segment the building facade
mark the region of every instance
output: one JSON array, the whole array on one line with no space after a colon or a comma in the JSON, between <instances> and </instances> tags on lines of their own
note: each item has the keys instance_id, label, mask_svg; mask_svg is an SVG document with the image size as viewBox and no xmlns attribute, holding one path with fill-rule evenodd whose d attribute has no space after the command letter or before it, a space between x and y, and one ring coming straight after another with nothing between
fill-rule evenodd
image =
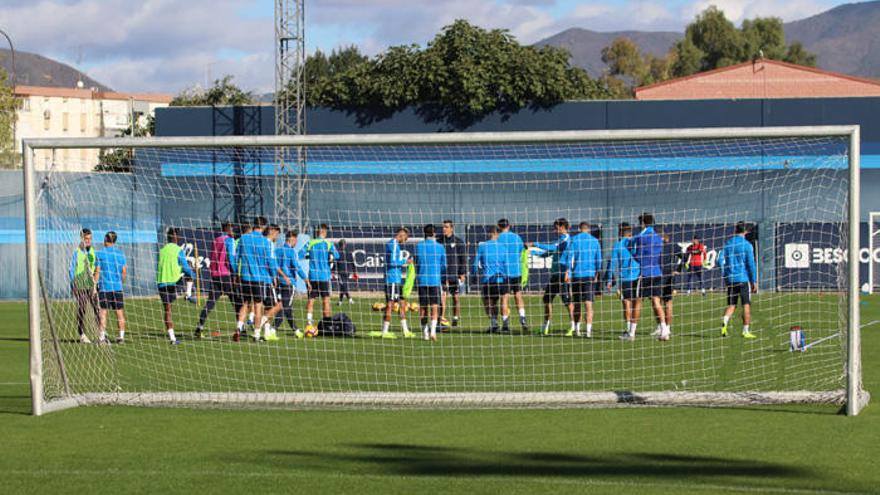
<instances>
[{"instance_id":1,"label":"building facade","mask_svg":"<svg viewBox=\"0 0 880 495\"><path fill-rule=\"evenodd\" d=\"M22 102L17 114L15 141L16 150L21 150L21 141L26 139L70 137L115 137L131 127L133 121L145 126L148 118L154 114L156 108L168 106L173 97L167 95L106 92L88 90L32 86L16 86L15 95ZM82 172L91 171L98 164L99 151L95 149L58 150L54 153L39 150L36 156L36 166L41 170L75 171Z\"/></svg>"}]
</instances>

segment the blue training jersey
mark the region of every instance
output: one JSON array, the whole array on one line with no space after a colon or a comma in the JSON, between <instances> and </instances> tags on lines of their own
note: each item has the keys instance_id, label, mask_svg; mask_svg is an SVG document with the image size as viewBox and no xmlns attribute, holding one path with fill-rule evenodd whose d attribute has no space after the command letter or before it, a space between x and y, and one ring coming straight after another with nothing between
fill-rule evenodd
<instances>
[{"instance_id":1,"label":"blue training jersey","mask_svg":"<svg viewBox=\"0 0 880 495\"><path fill-rule=\"evenodd\" d=\"M279 268L290 280L294 285L297 276L302 280L306 280L307 276L302 268L299 264L300 254L294 247L284 243L281 247L276 250L276 254L278 261ZM282 277L279 282L283 285L288 285Z\"/></svg>"},{"instance_id":2,"label":"blue training jersey","mask_svg":"<svg viewBox=\"0 0 880 495\"><path fill-rule=\"evenodd\" d=\"M533 247L543 250L542 257L551 257L551 271L556 274L561 274L565 272L565 267L562 265L561 260L562 256L567 248L571 236L567 233L561 235L555 243L535 243Z\"/></svg>"},{"instance_id":3,"label":"blue training jersey","mask_svg":"<svg viewBox=\"0 0 880 495\"><path fill-rule=\"evenodd\" d=\"M663 245L663 239L654 231L653 227L649 226L633 238L631 246L633 255L640 267L642 277L659 277L662 275L661 264L661 260Z\"/></svg>"},{"instance_id":4,"label":"blue training jersey","mask_svg":"<svg viewBox=\"0 0 880 495\"><path fill-rule=\"evenodd\" d=\"M402 283L403 275L403 268L406 266L407 262L403 255L400 245L396 238L392 238L385 244L385 284L398 284Z\"/></svg>"},{"instance_id":5,"label":"blue training jersey","mask_svg":"<svg viewBox=\"0 0 880 495\"><path fill-rule=\"evenodd\" d=\"M718 263L721 269L722 275L726 283L730 284L751 283L756 283L757 277L754 249L751 243L746 240L744 236L736 235L727 241L724 245L719 255Z\"/></svg>"},{"instance_id":6,"label":"blue training jersey","mask_svg":"<svg viewBox=\"0 0 880 495\"><path fill-rule=\"evenodd\" d=\"M572 278L579 279L596 277L602 266L601 246L597 238L587 232L581 232L570 239L569 244L562 258L562 262Z\"/></svg>"},{"instance_id":7,"label":"blue training jersey","mask_svg":"<svg viewBox=\"0 0 880 495\"><path fill-rule=\"evenodd\" d=\"M102 292L119 292L123 291L122 272L127 263L126 258L122 250L115 246L109 246L96 253L96 265L99 270L98 290Z\"/></svg>"},{"instance_id":8,"label":"blue training jersey","mask_svg":"<svg viewBox=\"0 0 880 495\"><path fill-rule=\"evenodd\" d=\"M522 252L524 249L524 243L519 235L511 231L507 231L500 234L497 241L501 247L504 258L503 268L505 277L510 278L522 277Z\"/></svg>"},{"instance_id":9,"label":"blue training jersey","mask_svg":"<svg viewBox=\"0 0 880 495\"><path fill-rule=\"evenodd\" d=\"M309 262L308 280L318 282L329 282L331 278L330 256L332 255L334 259L339 259L339 254L335 246L329 240L321 238L317 238L309 241L305 250L305 255Z\"/></svg>"},{"instance_id":10,"label":"blue training jersey","mask_svg":"<svg viewBox=\"0 0 880 495\"><path fill-rule=\"evenodd\" d=\"M476 256L473 263L473 274L479 276L482 284L493 283L501 283L504 279L504 274L503 267L504 257L500 244L495 240L489 240L479 244Z\"/></svg>"},{"instance_id":11,"label":"blue training jersey","mask_svg":"<svg viewBox=\"0 0 880 495\"><path fill-rule=\"evenodd\" d=\"M633 238L622 238L613 246L607 277L608 282L616 278L618 282L631 282L637 280L640 275L640 268L630 250L630 244Z\"/></svg>"},{"instance_id":12,"label":"blue training jersey","mask_svg":"<svg viewBox=\"0 0 880 495\"><path fill-rule=\"evenodd\" d=\"M236 254L238 266L238 271L242 280L249 282L271 283L277 273L278 266L272 242L260 232L255 231L241 236Z\"/></svg>"},{"instance_id":13,"label":"blue training jersey","mask_svg":"<svg viewBox=\"0 0 880 495\"><path fill-rule=\"evenodd\" d=\"M438 243L433 239L425 239L416 245L416 278L417 284L421 287L427 287L440 286L442 278L444 274L447 260L445 248Z\"/></svg>"}]
</instances>

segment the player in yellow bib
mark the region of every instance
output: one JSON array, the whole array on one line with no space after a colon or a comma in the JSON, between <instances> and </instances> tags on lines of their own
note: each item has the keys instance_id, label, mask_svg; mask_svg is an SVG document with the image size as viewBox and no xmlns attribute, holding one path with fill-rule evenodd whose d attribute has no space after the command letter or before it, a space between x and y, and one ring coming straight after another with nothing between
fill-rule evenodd
<instances>
[{"instance_id":1,"label":"player in yellow bib","mask_svg":"<svg viewBox=\"0 0 880 495\"><path fill-rule=\"evenodd\" d=\"M185 272L191 278L196 277L187 261L183 250L179 244L179 236L177 228L169 228L166 235L167 242L159 251L157 274L157 283L159 295L163 305L165 325L171 344L175 345L181 343L176 338L173 327L172 310L172 305L176 301L178 286Z\"/></svg>"}]
</instances>

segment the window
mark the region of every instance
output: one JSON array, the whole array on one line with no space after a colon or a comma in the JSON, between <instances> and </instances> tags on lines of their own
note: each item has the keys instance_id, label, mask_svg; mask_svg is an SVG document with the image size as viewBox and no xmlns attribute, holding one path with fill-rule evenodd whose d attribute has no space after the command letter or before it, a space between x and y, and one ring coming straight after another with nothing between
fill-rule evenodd
<instances>
[{"instance_id":1,"label":"window","mask_svg":"<svg viewBox=\"0 0 880 495\"><path fill-rule=\"evenodd\" d=\"M29 112L31 108L31 105L30 98L25 97L20 99L21 103L21 108L22 112Z\"/></svg>"},{"instance_id":2,"label":"window","mask_svg":"<svg viewBox=\"0 0 880 495\"><path fill-rule=\"evenodd\" d=\"M85 113L81 113L80 116L80 132L82 133L86 133L87 127L87 114Z\"/></svg>"},{"instance_id":3,"label":"window","mask_svg":"<svg viewBox=\"0 0 880 495\"><path fill-rule=\"evenodd\" d=\"M67 112L63 112L62 115L62 130L63 132L67 132L69 127L69 113Z\"/></svg>"},{"instance_id":4,"label":"window","mask_svg":"<svg viewBox=\"0 0 880 495\"><path fill-rule=\"evenodd\" d=\"M50 130L51 124L51 112L47 107L43 112L43 126L45 131L46 131Z\"/></svg>"}]
</instances>

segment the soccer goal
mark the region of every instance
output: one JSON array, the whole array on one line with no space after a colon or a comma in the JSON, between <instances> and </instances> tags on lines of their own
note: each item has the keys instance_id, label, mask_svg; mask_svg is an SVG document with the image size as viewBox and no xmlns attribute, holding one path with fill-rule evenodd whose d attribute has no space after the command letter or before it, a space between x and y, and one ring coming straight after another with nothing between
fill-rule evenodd
<instances>
[{"instance_id":1,"label":"soccer goal","mask_svg":"<svg viewBox=\"0 0 880 495\"><path fill-rule=\"evenodd\" d=\"M548 132L32 140L23 144L32 394L34 414L83 405L252 408L485 408L639 406L717 406L804 403L843 404L854 415L869 399L861 384L858 293L859 127L791 127ZM113 172L66 172L75 160L110 165ZM736 276L756 277L755 293L735 280ZM296 157L297 166L277 166L278 157ZM736 312L723 318L731 302Z\"/></svg>"}]
</instances>

